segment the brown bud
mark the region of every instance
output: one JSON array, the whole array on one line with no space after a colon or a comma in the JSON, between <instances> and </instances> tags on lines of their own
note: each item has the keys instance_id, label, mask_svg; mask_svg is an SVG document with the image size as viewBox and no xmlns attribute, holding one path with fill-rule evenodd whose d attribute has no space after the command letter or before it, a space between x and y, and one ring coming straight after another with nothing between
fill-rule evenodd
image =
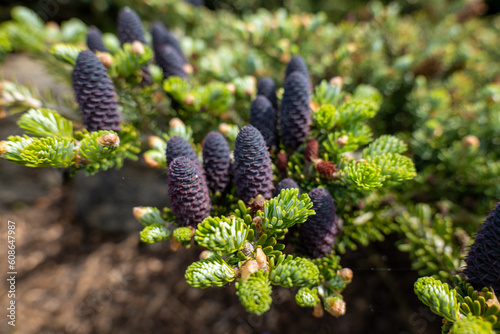
<instances>
[{"instance_id":1,"label":"brown bud","mask_svg":"<svg viewBox=\"0 0 500 334\"><path fill-rule=\"evenodd\" d=\"M134 41L131 45L131 53L135 54L136 55L142 55L145 53L145 49L143 44L139 41Z\"/></svg>"},{"instance_id":2,"label":"brown bud","mask_svg":"<svg viewBox=\"0 0 500 334\"><path fill-rule=\"evenodd\" d=\"M170 249L173 251L178 251L176 250L180 249L181 245L182 245L180 241L178 241L174 238L171 238L170 241Z\"/></svg>"},{"instance_id":3,"label":"brown bud","mask_svg":"<svg viewBox=\"0 0 500 334\"><path fill-rule=\"evenodd\" d=\"M161 166L159 162L154 159L149 155L148 154L144 154L143 156L146 163L149 167L154 168L160 168Z\"/></svg>"},{"instance_id":4,"label":"brown bud","mask_svg":"<svg viewBox=\"0 0 500 334\"><path fill-rule=\"evenodd\" d=\"M230 126L226 123L220 123L218 129L219 127L219 133L220 131L223 135L227 135L230 131Z\"/></svg>"},{"instance_id":5,"label":"brown bud","mask_svg":"<svg viewBox=\"0 0 500 334\"><path fill-rule=\"evenodd\" d=\"M193 238L194 234L195 236L196 229L192 226L186 226L191 230L190 234L190 238Z\"/></svg>"},{"instance_id":6,"label":"brown bud","mask_svg":"<svg viewBox=\"0 0 500 334\"><path fill-rule=\"evenodd\" d=\"M0 109L0 119L3 119L7 117L8 115L8 114L5 109L1 108Z\"/></svg>"},{"instance_id":7,"label":"brown bud","mask_svg":"<svg viewBox=\"0 0 500 334\"><path fill-rule=\"evenodd\" d=\"M261 195L256 195L258 196L251 200L249 204L251 209L254 214L258 211L264 211L265 202L266 202L265 198Z\"/></svg>"},{"instance_id":8,"label":"brown bud","mask_svg":"<svg viewBox=\"0 0 500 334\"><path fill-rule=\"evenodd\" d=\"M250 256L252 253L254 249L253 245L247 241L244 248L241 250L244 255L246 256Z\"/></svg>"},{"instance_id":9,"label":"brown bud","mask_svg":"<svg viewBox=\"0 0 500 334\"><path fill-rule=\"evenodd\" d=\"M181 119L177 118L172 118L169 122L169 127L172 128L182 127L185 126L185 125Z\"/></svg>"},{"instance_id":10,"label":"brown bud","mask_svg":"<svg viewBox=\"0 0 500 334\"><path fill-rule=\"evenodd\" d=\"M478 138L476 136L472 135L466 135L462 140L462 146L464 149L468 149L470 147L476 148L480 146L480 142Z\"/></svg>"},{"instance_id":11,"label":"brown bud","mask_svg":"<svg viewBox=\"0 0 500 334\"><path fill-rule=\"evenodd\" d=\"M335 317L338 317L344 315L346 311L346 304L344 300L339 297L327 297L325 301L325 310Z\"/></svg>"},{"instance_id":12,"label":"brown bud","mask_svg":"<svg viewBox=\"0 0 500 334\"><path fill-rule=\"evenodd\" d=\"M321 159L317 159L314 163L314 165L319 174L324 177L328 179L332 179L334 176L334 174L337 170L337 165L330 163L332 162L325 161Z\"/></svg>"},{"instance_id":13,"label":"brown bud","mask_svg":"<svg viewBox=\"0 0 500 334\"><path fill-rule=\"evenodd\" d=\"M3 155L7 153L8 151L8 145L7 141L0 141L0 155Z\"/></svg>"},{"instance_id":14,"label":"brown bud","mask_svg":"<svg viewBox=\"0 0 500 334\"><path fill-rule=\"evenodd\" d=\"M313 312L314 313L312 313L314 317L319 318L323 317L324 313L324 310L320 300L314 307Z\"/></svg>"},{"instance_id":15,"label":"brown bud","mask_svg":"<svg viewBox=\"0 0 500 334\"><path fill-rule=\"evenodd\" d=\"M286 153L284 152L279 152L277 155L277 159L276 163L278 170L282 173L286 173L288 165L288 158Z\"/></svg>"},{"instance_id":16,"label":"brown bud","mask_svg":"<svg viewBox=\"0 0 500 334\"><path fill-rule=\"evenodd\" d=\"M343 269L337 271L337 276L345 283L349 283L352 281L353 277L353 272L351 269L347 268L343 268Z\"/></svg>"},{"instance_id":17,"label":"brown bud","mask_svg":"<svg viewBox=\"0 0 500 334\"><path fill-rule=\"evenodd\" d=\"M139 221L147 214L151 212L151 209L142 206L140 207L135 207L133 208L133 212L134 218L138 221Z\"/></svg>"},{"instance_id":18,"label":"brown bud","mask_svg":"<svg viewBox=\"0 0 500 334\"><path fill-rule=\"evenodd\" d=\"M318 155L319 145L318 141L315 139L310 139L307 143L304 155L305 161L308 162L318 159Z\"/></svg>"},{"instance_id":19,"label":"brown bud","mask_svg":"<svg viewBox=\"0 0 500 334\"><path fill-rule=\"evenodd\" d=\"M240 269L241 279L239 280L244 281L246 281L251 275L259 270L259 266L256 260L250 260Z\"/></svg>"},{"instance_id":20,"label":"brown bud","mask_svg":"<svg viewBox=\"0 0 500 334\"><path fill-rule=\"evenodd\" d=\"M107 68L109 68L113 66L113 60L112 56L108 53L104 52L97 52L96 55L103 65Z\"/></svg>"},{"instance_id":21,"label":"brown bud","mask_svg":"<svg viewBox=\"0 0 500 334\"><path fill-rule=\"evenodd\" d=\"M259 266L259 269L262 270L266 271L268 270L267 263L267 257L263 251L262 248L258 247L256 251L256 260Z\"/></svg>"},{"instance_id":22,"label":"brown bud","mask_svg":"<svg viewBox=\"0 0 500 334\"><path fill-rule=\"evenodd\" d=\"M160 146L162 145L164 141L160 137L156 136L149 136L148 139L148 144L151 148L155 148Z\"/></svg>"},{"instance_id":23,"label":"brown bud","mask_svg":"<svg viewBox=\"0 0 500 334\"><path fill-rule=\"evenodd\" d=\"M496 305L499 309L500 307L500 303L495 294L495 292L494 290L490 288L490 292L493 294L493 298L492 298L485 302L488 306L489 307L493 307L491 306Z\"/></svg>"},{"instance_id":24,"label":"brown bud","mask_svg":"<svg viewBox=\"0 0 500 334\"><path fill-rule=\"evenodd\" d=\"M348 43L347 46L347 50L352 53L354 53L357 49L357 48L356 44L351 42L352 43Z\"/></svg>"},{"instance_id":25,"label":"brown bud","mask_svg":"<svg viewBox=\"0 0 500 334\"><path fill-rule=\"evenodd\" d=\"M201 260L210 258L213 254L213 252L209 250L205 250L201 252L199 257L200 259Z\"/></svg>"},{"instance_id":26,"label":"brown bud","mask_svg":"<svg viewBox=\"0 0 500 334\"><path fill-rule=\"evenodd\" d=\"M252 222L256 224L256 229L258 233L259 231L259 234L262 229L261 222L261 218L259 216L255 216L257 217L254 217Z\"/></svg>"},{"instance_id":27,"label":"brown bud","mask_svg":"<svg viewBox=\"0 0 500 334\"><path fill-rule=\"evenodd\" d=\"M183 68L186 73L187 75L188 73L188 75L193 73L194 69L192 65L187 63L183 65Z\"/></svg>"},{"instance_id":28,"label":"brown bud","mask_svg":"<svg viewBox=\"0 0 500 334\"><path fill-rule=\"evenodd\" d=\"M185 97L184 102L185 104L190 106L194 104L195 100L195 99L194 95L190 94L187 94Z\"/></svg>"},{"instance_id":29,"label":"brown bud","mask_svg":"<svg viewBox=\"0 0 500 334\"><path fill-rule=\"evenodd\" d=\"M343 147L344 146L348 143L349 137L346 135L344 135L340 137L335 140L335 142L339 147Z\"/></svg>"},{"instance_id":30,"label":"brown bud","mask_svg":"<svg viewBox=\"0 0 500 334\"><path fill-rule=\"evenodd\" d=\"M255 88L254 86L250 86L245 89L245 94L249 96L253 96L255 92Z\"/></svg>"},{"instance_id":31,"label":"brown bud","mask_svg":"<svg viewBox=\"0 0 500 334\"><path fill-rule=\"evenodd\" d=\"M236 86L232 83L228 83L227 82L226 87L233 95L236 91Z\"/></svg>"},{"instance_id":32,"label":"brown bud","mask_svg":"<svg viewBox=\"0 0 500 334\"><path fill-rule=\"evenodd\" d=\"M120 143L120 140L117 134L113 133L107 133L96 139L98 143L98 144L102 146L109 146L118 147Z\"/></svg>"},{"instance_id":33,"label":"brown bud","mask_svg":"<svg viewBox=\"0 0 500 334\"><path fill-rule=\"evenodd\" d=\"M321 106L316 102L312 100L311 99L309 103L311 111L314 112L318 110Z\"/></svg>"},{"instance_id":34,"label":"brown bud","mask_svg":"<svg viewBox=\"0 0 500 334\"><path fill-rule=\"evenodd\" d=\"M343 78L340 76L335 76L330 80L330 84L335 87L338 86L341 88L343 87Z\"/></svg>"},{"instance_id":35,"label":"brown bud","mask_svg":"<svg viewBox=\"0 0 500 334\"><path fill-rule=\"evenodd\" d=\"M251 33L255 33L256 29L255 25L252 23L248 23L246 26L246 28L247 32Z\"/></svg>"}]
</instances>

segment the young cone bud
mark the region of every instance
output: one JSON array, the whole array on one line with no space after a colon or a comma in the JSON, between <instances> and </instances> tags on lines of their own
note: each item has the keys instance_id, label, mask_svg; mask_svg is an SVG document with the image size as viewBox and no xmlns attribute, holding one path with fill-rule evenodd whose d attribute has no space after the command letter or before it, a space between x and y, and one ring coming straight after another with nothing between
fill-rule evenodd
<instances>
[{"instance_id":1,"label":"young cone bud","mask_svg":"<svg viewBox=\"0 0 500 334\"><path fill-rule=\"evenodd\" d=\"M315 188L309 192L309 196L314 204L312 208L317 214L308 217L307 221L300 226L299 233L299 243L302 249L305 253L313 258L323 257L331 252L332 248L336 241L335 237L338 233L338 218L336 214L336 207L332 197L326 189L320 188Z\"/></svg>"},{"instance_id":2,"label":"young cone bud","mask_svg":"<svg viewBox=\"0 0 500 334\"><path fill-rule=\"evenodd\" d=\"M153 25L151 32L152 39L153 49L155 56L156 61L158 64L158 55L161 53L163 46L168 45L175 49L178 54L182 59L183 63L187 63L187 61L179 42L175 36L166 29L162 23L156 21Z\"/></svg>"},{"instance_id":3,"label":"young cone bud","mask_svg":"<svg viewBox=\"0 0 500 334\"><path fill-rule=\"evenodd\" d=\"M187 157L177 157L170 165L168 172L168 193L172 211L178 222L182 226L189 226L196 227L202 220L210 215L211 205L208 189L197 164Z\"/></svg>"},{"instance_id":4,"label":"young cone bud","mask_svg":"<svg viewBox=\"0 0 500 334\"><path fill-rule=\"evenodd\" d=\"M299 187L295 181L293 179L289 178L284 178L286 179L281 180L278 184L275 191L275 196L279 195L282 189L299 189ZM300 194L300 189L299 192Z\"/></svg>"},{"instance_id":5,"label":"young cone bud","mask_svg":"<svg viewBox=\"0 0 500 334\"><path fill-rule=\"evenodd\" d=\"M126 43L133 43L134 41L138 41L144 44L146 44L144 29L141 21L137 13L128 7L125 7L119 11L118 18L118 36L120 41L122 45Z\"/></svg>"},{"instance_id":6,"label":"young cone bud","mask_svg":"<svg viewBox=\"0 0 500 334\"><path fill-rule=\"evenodd\" d=\"M465 259L467 265L463 273L467 276L469 282L477 289L481 289L484 287L490 287L494 290L496 294L500 294L500 207L500 203L497 203L496 207L492 210L482 225L475 238L474 242L471 246L468 255Z\"/></svg>"},{"instance_id":7,"label":"young cone bud","mask_svg":"<svg viewBox=\"0 0 500 334\"><path fill-rule=\"evenodd\" d=\"M172 76L177 76L182 78L186 78L188 77L184 69L184 62L182 58L178 53L172 46L168 45L163 45L160 50L155 56L157 64L162 68L163 72L165 78Z\"/></svg>"},{"instance_id":8,"label":"young cone bud","mask_svg":"<svg viewBox=\"0 0 500 334\"><path fill-rule=\"evenodd\" d=\"M276 163L278 170L282 173L286 174L288 166L288 157L286 153L284 152L279 152L277 155L277 159Z\"/></svg>"},{"instance_id":9,"label":"young cone bud","mask_svg":"<svg viewBox=\"0 0 500 334\"><path fill-rule=\"evenodd\" d=\"M223 192L228 186L230 179L230 150L226 140L223 135L218 132L213 131L208 133L203 142L203 167L205 171L207 180L207 184L212 193L219 192Z\"/></svg>"},{"instance_id":10,"label":"young cone bud","mask_svg":"<svg viewBox=\"0 0 500 334\"><path fill-rule=\"evenodd\" d=\"M74 70L72 75L74 92L81 112L83 117L83 125L90 131L109 130L120 131L120 114L118 110L117 100L115 90L112 82L104 66L93 52L89 50L83 50L78 56L76 60Z\"/></svg>"},{"instance_id":11,"label":"young cone bud","mask_svg":"<svg viewBox=\"0 0 500 334\"><path fill-rule=\"evenodd\" d=\"M284 85L284 90L283 99L281 104L280 121L280 126L282 134L282 143L290 150L296 150L298 146L302 144L309 133L311 121L311 112L309 104L309 92L307 79L299 72L295 71L287 76Z\"/></svg>"},{"instance_id":12,"label":"young cone bud","mask_svg":"<svg viewBox=\"0 0 500 334\"><path fill-rule=\"evenodd\" d=\"M259 131L251 125L247 125L241 129L235 141L234 158L234 177L237 190L237 194L244 202L248 202L252 198L256 197L259 194L268 199L272 196L273 184L273 177L270 157L264 139Z\"/></svg>"},{"instance_id":13,"label":"young cone bud","mask_svg":"<svg viewBox=\"0 0 500 334\"><path fill-rule=\"evenodd\" d=\"M296 71L300 72L309 82L309 72L306 64L303 58L299 56L294 56L289 62L287 65L285 78L286 77L287 78L290 74Z\"/></svg>"},{"instance_id":14,"label":"young cone bud","mask_svg":"<svg viewBox=\"0 0 500 334\"><path fill-rule=\"evenodd\" d=\"M307 143L306 149L305 150L304 157L307 162L312 161L318 159L319 145L318 141L315 139L310 139Z\"/></svg>"}]
</instances>

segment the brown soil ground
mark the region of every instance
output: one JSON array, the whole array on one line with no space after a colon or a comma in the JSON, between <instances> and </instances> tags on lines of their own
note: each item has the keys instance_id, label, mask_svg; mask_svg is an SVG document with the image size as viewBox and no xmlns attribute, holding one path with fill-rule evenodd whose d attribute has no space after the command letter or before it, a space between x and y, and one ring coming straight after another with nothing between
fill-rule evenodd
<instances>
[{"instance_id":1,"label":"brown soil ground","mask_svg":"<svg viewBox=\"0 0 500 334\"><path fill-rule=\"evenodd\" d=\"M419 277L411 268L407 255L396 251L393 238L342 256L342 265L354 269L354 281L346 290L347 314L338 319L326 314L321 320L313 317L310 309L300 309L294 302L294 290L274 288L273 305L270 311L259 317L246 313L235 294L234 286L201 290L190 287L184 280L184 272L187 266L198 258L201 248L182 249L176 252L170 250L168 243L145 245L140 242L137 232L140 228L131 215L132 206L143 205L163 206L166 198L165 175L147 168L143 162L128 163L121 171L111 171L87 178L82 175L64 183L60 171L52 169L32 169L0 161L0 267L5 278L7 270L7 220L15 221L16 227L16 329L7 325L5 308L8 302L6 280L0 286L0 322L0 333L189 333L419 333L439 333L440 320L418 301L413 292L413 282ZM14 75L21 81L49 77L38 64L24 57L10 57L3 67L3 75L7 78ZM0 139L20 132L15 126L15 116L0 120Z\"/></svg>"}]
</instances>

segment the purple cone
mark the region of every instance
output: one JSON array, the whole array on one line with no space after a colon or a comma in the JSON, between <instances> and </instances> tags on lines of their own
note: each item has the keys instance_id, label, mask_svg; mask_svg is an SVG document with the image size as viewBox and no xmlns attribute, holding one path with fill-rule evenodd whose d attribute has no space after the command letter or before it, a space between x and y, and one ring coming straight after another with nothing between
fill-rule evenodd
<instances>
[{"instance_id":1,"label":"purple cone","mask_svg":"<svg viewBox=\"0 0 500 334\"><path fill-rule=\"evenodd\" d=\"M196 153L189 142L183 138L178 136L174 136L169 139L167 143L167 149L166 156L167 166L170 166L174 159L182 156L187 157L191 159L196 162L198 162Z\"/></svg>"},{"instance_id":2,"label":"purple cone","mask_svg":"<svg viewBox=\"0 0 500 334\"><path fill-rule=\"evenodd\" d=\"M83 50L77 57L72 77L74 91L77 102L82 115L84 126L90 131L109 130L120 131L120 114L118 107L114 86L109 76L105 67L93 52L89 50Z\"/></svg>"},{"instance_id":3,"label":"purple cone","mask_svg":"<svg viewBox=\"0 0 500 334\"><path fill-rule=\"evenodd\" d=\"M241 129L235 141L234 158L234 163L233 167L235 184L237 188L237 194L243 201L248 202L251 198L255 198L259 194L268 199L272 196L273 184L273 177L270 156L263 137L259 131L251 125L247 125Z\"/></svg>"},{"instance_id":4,"label":"purple cone","mask_svg":"<svg viewBox=\"0 0 500 334\"><path fill-rule=\"evenodd\" d=\"M87 40L86 40L88 48L92 51L97 52L95 51L104 52L109 52L107 48L105 46L102 39L102 33L98 28L94 26L90 26L88 29L87 36Z\"/></svg>"},{"instance_id":5,"label":"purple cone","mask_svg":"<svg viewBox=\"0 0 500 334\"><path fill-rule=\"evenodd\" d=\"M273 79L269 77L263 77L259 82L257 88L257 95L262 95L266 97L270 101L273 106L274 110L278 110L278 105L276 91L276 87L275 83Z\"/></svg>"},{"instance_id":6,"label":"purple cone","mask_svg":"<svg viewBox=\"0 0 500 334\"><path fill-rule=\"evenodd\" d=\"M172 212L181 226L189 226L196 227L202 220L210 215L211 205L208 188L206 184L205 179L201 176L201 172L198 165L192 160L186 157L177 157L171 164L168 171L168 193L170 201L170 205Z\"/></svg>"},{"instance_id":7,"label":"purple cone","mask_svg":"<svg viewBox=\"0 0 500 334\"><path fill-rule=\"evenodd\" d=\"M183 59L178 53L175 48L169 45L163 45L160 49L155 55L156 62L161 68L163 72L165 78L172 76L176 76L187 79L188 77L184 69L185 62Z\"/></svg>"},{"instance_id":8,"label":"purple cone","mask_svg":"<svg viewBox=\"0 0 500 334\"><path fill-rule=\"evenodd\" d=\"M482 225L475 238L474 242L471 246L468 255L465 259L467 265L463 272L467 277L469 282L477 289L481 289L484 287L490 287L494 289L496 295L500 295L500 202L493 209Z\"/></svg>"},{"instance_id":9,"label":"purple cone","mask_svg":"<svg viewBox=\"0 0 500 334\"><path fill-rule=\"evenodd\" d=\"M279 182L275 190L275 196L278 196L283 189L299 189L299 193L300 195L300 190L298 185L297 184L293 179L289 178L285 178Z\"/></svg>"},{"instance_id":10,"label":"purple cone","mask_svg":"<svg viewBox=\"0 0 500 334\"><path fill-rule=\"evenodd\" d=\"M208 186L212 193L220 192L222 193L227 187L230 181L230 150L226 140L222 134L218 132L213 131L208 133L203 142L203 166L204 168Z\"/></svg>"},{"instance_id":11,"label":"purple cone","mask_svg":"<svg viewBox=\"0 0 500 334\"><path fill-rule=\"evenodd\" d=\"M144 28L140 19L136 12L128 7L125 7L119 11L118 18L118 27L117 27L119 39L122 45L126 43L133 43L134 41L138 41L144 44L146 44Z\"/></svg>"},{"instance_id":12,"label":"purple cone","mask_svg":"<svg viewBox=\"0 0 500 334\"><path fill-rule=\"evenodd\" d=\"M309 104L309 97L308 81L300 72L296 71L287 76L284 85L284 92L281 107L280 117L281 139L286 148L293 151L304 142L309 133L311 121L311 112Z\"/></svg>"},{"instance_id":13,"label":"purple cone","mask_svg":"<svg viewBox=\"0 0 500 334\"><path fill-rule=\"evenodd\" d=\"M304 253L313 258L323 257L331 252L332 248L336 241L335 238L339 231L338 224L338 217L336 214L336 207L333 198L327 190L322 188L315 188L309 192L309 196L314 204L312 208L317 214L308 217L307 221L303 223L299 230L299 243Z\"/></svg>"},{"instance_id":14,"label":"purple cone","mask_svg":"<svg viewBox=\"0 0 500 334\"><path fill-rule=\"evenodd\" d=\"M261 132L268 148L270 150L274 147L278 147L277 125L277 121L275 112L273 107L270 101L266 97L262 95L258 95L252 103L250 109L250 123Z\"/></svg>"},{"instance_id":15,"label":"purple cone","mask_svg":"<svg viewBox=\"0 0 500 334\"><path fill-rule=\"evenodd\" d=\"M161 22L154 23L151 31L152 39L153 49L155 56L156 62L158 62L158 55L162 52L162 48L166 45L170 45L172 47L177 51L178 55L182 58L184 63L187 63L187 61L179 42L175 36L166 29Z\"/></svg>"}]
</instances>

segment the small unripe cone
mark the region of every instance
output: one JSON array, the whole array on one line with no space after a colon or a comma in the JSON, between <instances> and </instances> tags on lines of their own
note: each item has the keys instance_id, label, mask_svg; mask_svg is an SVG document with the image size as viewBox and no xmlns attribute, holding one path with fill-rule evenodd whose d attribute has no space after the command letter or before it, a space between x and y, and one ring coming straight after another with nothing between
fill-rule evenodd
<instances>
[{"instance_id":1,"label":"small unripe cone","mask_svg":"<svg viewBox=\"0 0 500 334\"><path fill-rule=\"evenodd\" d=\"M467 265L463 273L467 276L469 282L477 289L481 289L484 287L491 287L497 295L500 294L500 203L497 203L496 207L492 210L478 232L465 260Z\"/></svg>"},{"instance_id":2,"label":"small unripe cone","mask_svg":"<svg viewBox=\"0 0 500 334\"><path fill-rule=\"evenodd\" d=\"M90 26L88 29L86 42L88 47L91 51L96 52L96 51L108 53L109 51L105 46L102 39L102 33L98 28L94 26Z\"/></svg>"},{"instance_id":3,"label":"small unripe cone","mask_svg":"<svg viewBox=\"0 0 500 334\"><path fill-rule=\"evenodd\" d=\"M270 157L264 139L259 131L251 125L247 125L241 129L235 141L234 158L234 178L237 189L237 194L245 203L259 194L268 199L272 196L273 184L273 177Z\"/></svg>"},{"instance_id":4,"label":"small unripe cone","mask_svg":"<svg viewBox=\"0 0 500 334\"><path fill-rule=\"evenodd\" d=\"M276 93L276 87L275 83L273 79L269 77L263 77L259 82L257 88L257 95L262 95L266 97L271 103L274 109L276 110L278 109L278 105Z\"/></svg>"},{"instance_id":5,"label":"small unripe cone","mask_svg":"<svg viewBox=\"0 0 500 334\"><path fill-rule=\"evenodd\" d=\"M309 80L309 72L306 64L303 58L299 56L294 56L292 58L287 65L286 72L286 77L287 77L292 73L296 71L297 71L304 75L308 82Z\"/></svg>"},{"instance_id":6,"label":"small unripe cone","mask_svg":"<svg viewBox=\"0 0 500 334\"><path fill-rule=\"evenodd\" d=\"M74 89L77 102L82 113L84 126L90 131L107 130L120 131L120 115L118 108L116 95L113 84L104 66L93 52L89 50L84 50L78 55L72 76Z\"/></svg>"},{"instance_id":7,"label":"small unripe cone","mask_svg":"<svg viewBox=\"0 0 500 334\"><path fill-rule=\"evenodd\" d=\"M213 131L208 133L203 142L203 167L205 171L208 186L212 193L219 192L223 192L228 186L230 179L230 150L226 140L223 135L218 132Z\"/></svg>"},{"instance_id":8,"label":"small unripe cone","mask_svg":"<svg viewBox=\"0 0 500 334\"><path fill-rule=\"evenodd\" d=\"M168 45L164 45L159 52L155 55L157 64L162 68L163 72L165 78L172 76L177 76L182 78L186 78L188 77L184 69L184 62L182 58L178 53L172 46Z\"/></svg>"},{"instance_id":9,"label":"small unripe cone","mask_svg":"<svg viewBox=\"0 0 500 334\"><path fill-rule=\"evenodd\" d=\"M299 233L299 243L302 249L305 253L313 258L323 257L331 252L332 248L336 241L335 238L339 231L338 226L338 218L336 214L336 207L332 197L326 189L320 188L315 188L309 192L309 196L313 204L312 210L316 211L316 214L308 217L307 221L300 226Z\"/></svg>"},{"instance_id":10,"label":"small unripe cone","mask_svg":"<svg viewBox=\"0 0 500 334\"><path fill-rule=\"evenodd\" d=\"M336 165L331 163L332 162L321 160L323 159L316 159L314 162L315 169L317 170L320 175L328 179L332 179L334 176L334 174L337 170Z\"/></svg>"},{"instance_id":11,"label":"small unripe cone","mask_svg":"<svg viewBox=\"0 0 500 334\"><path fill-rule=\"evenodd\" d=\"M125 7L119 11L118 18L118 36L120 41L122 45L126 43L133 43L134 41L138 41L144 44L146 44L144 29L141 21L139 17L136 12L129 8Z\"/></svg>"},{"instance_id":12,"label":"small unripe cone","mask_svg":"<svg viewBox=\"0 0 500 334\"><path fill-rule=\"evenodd\" d=\"M282 189L299 189L299 187L295 181L293 179L289 178L284 178L286 179L281 180L278 184L275 191L275 196L279 195Z\"/></svg>"},{"instance_id":13,"label":"small unripe cone","mask_svg":"<svg viewBox=\"0 0 500 334\"><path fill-rule=\"evenodd\" d=\"M278 170L282 173L286 174L286 173L288 166L288 157L286 153L284 152L279 152L277 155L276 165L277 165Z\"/></svg>"},{"instance_id":14,"label":"small unripe cone","mask_svg":"<svg viewBox=\"0 0 500 334\"><path fill-rule=\"evenodd\" d=\"M275 111L271 103L266 97L262 95L258 95L254 100L251 105L250 110L250 123L256 128L260 131L263 136L267 146L270 151L273 148L278 146L277 125L277 120L276 116Z\"/></svg>"},{"instance_id":15,"label":"small unripe cone","mask_svg":"<svg viewBox=\"0 0 500 334\"><path fill-rule=\"evenodd\" d=\"M315 139L310 139L307 143L306 150L305 148L304 158L306 162L313 161L317 159L318 159L319 145L318 141Z\"/></svg>"},{"instance_id":16,"label":"small unripe cone","mask_svg":"<svg viewBox=\"0 0 500 334\"><path fill-rule=\"evenodd\" d=\"M290 150L294 150L303 143L309 133L311 121L311 112L309 104L309 92L307 79L299 72L295 71L287 76L284 85L284 92L281 105L280 120L280 127L282 135L282 143Z\"/></svg>"},{"instance_id":17,"label":"small unripe cone","mask_svg":"<svg viewBox=\"0 0 500 334\"><path fill-rule=\"evenodd\" d=\"M168 193L172 212L181 226L189 226L196 227L202 220L210 215L211 205L208 188L197 164L192 160L186 157L178 157L170 164L168 172Z\"/></svg>"},{"instance_id":18,"label":"small unripe cone","mask_svg":"<svg viewBox=\"0 0 500 334\"><path fill-rule=\"evenodd\" d=\"M162 48L166 45L168 45L174 48L183 61L183 63L187 63L187 61L179 42L175 36L166 29L162 23L156 21L153 25L151 32L152 39L153 49L155 56L156 61L158 64L158 55L162 52Z\"/></svg>"}]
</instances>

